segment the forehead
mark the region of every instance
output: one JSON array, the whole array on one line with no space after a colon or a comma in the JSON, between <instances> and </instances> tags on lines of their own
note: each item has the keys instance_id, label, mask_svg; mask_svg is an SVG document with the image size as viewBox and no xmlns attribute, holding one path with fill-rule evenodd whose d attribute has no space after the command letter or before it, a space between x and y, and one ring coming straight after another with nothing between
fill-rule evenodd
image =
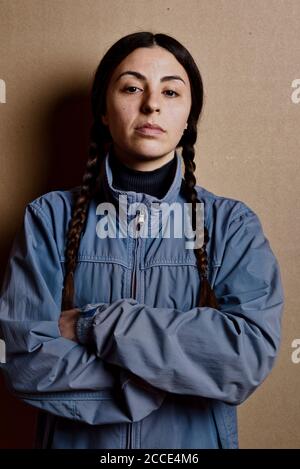
<instances>
[{"instance_id":1,"label":"forehead","mask_svg":"<svg viewBox=\"0 0 300 469\"><path fill-rule=\"evenodd\" d=\"M127 56L116 68L112 76L112 82L123 72L127 70L133 70L141 73L147 78L151 78L155 77L159 78L164 75L169 75L178 74L183 78L186 83L188 83L189 79L184 67L179 63L174 55L165 49L159 46L155 46L150 48L145 47L136 49Z\"/></svg>"}]
</instances>

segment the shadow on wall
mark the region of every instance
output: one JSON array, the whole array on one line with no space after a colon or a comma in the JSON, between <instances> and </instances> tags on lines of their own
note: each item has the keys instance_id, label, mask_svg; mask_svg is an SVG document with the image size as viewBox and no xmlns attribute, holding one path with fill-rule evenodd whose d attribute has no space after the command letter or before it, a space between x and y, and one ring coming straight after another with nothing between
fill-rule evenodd
<instances>
[{"instance_id":1,"label":"shadow on wall","mask_svg":"<svg viewBox=\"0 0 300 469\"><path fill-rule=\"evenodd\" d=\"M68 189L77 185L81 184L84 171L88 155L89 134L92 121L89 98L84 90L78 90L78 92L53 99L46 107L47 111L43 123L38 115L35 127L37 134L33 138L38 139L40 148L38 148L36 157L39 162L42 154L43 164L43 168L46 173L45 178L45 186L40 189L42 194L52 190Z\"/></svg>"},{"instance_id":2,"label":"shadow on wall","mask_svg":"<svg viewBox=\"0 0 300 469\"><path fill-rule=\"evenodd\" d=\"M49 96L47 99L48 103L41 104L41 109L34 119L30 128L26 132L32 142L37 142L35 158L30 155L28 161L35 163L34 159L41 170L41 178L36 171L36 167L32 166L32 190L29 195L29 202L44 193L54 190L66 190L81 184L88 153L89 134L91 123L90 103L86 91L78 90L78 92L52 99L49 106ZM34 436L37 411L32 407L14 398L6 389L3 377L0 373L0 413L1 417L0 432L0 448L32 448L34 441ZM22 220L16 215L17 220L12 228L1 227L0 237L1 241L0 250L0 264L5 267L16 231ZM23 214L25 207L20 194L15 199L21 198L20 206L16 208L16 213ZM2 285L4 274L1 268L0 275L0 284ZM20 140L20 149L24 154L24 145ZM28 116L28 109L24 109L23 114ZM43 166L40 165L41 154L43 157ZM26 177L30 178L30 166Z\"/></svg>"}]
</instances>

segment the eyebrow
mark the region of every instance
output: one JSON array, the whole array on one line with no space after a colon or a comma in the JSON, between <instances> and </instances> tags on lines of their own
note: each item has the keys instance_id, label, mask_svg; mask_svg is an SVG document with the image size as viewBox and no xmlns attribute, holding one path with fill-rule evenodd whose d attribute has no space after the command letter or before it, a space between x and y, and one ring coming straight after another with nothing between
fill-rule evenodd
<instances>
[{"instance_id":1,"label":"eyebrow","mask_svg":"<svg viewBox=\"0 0 300 469\"><path fill-rule=\"evenodd\" d=\"M132 75L141 80L144 81L146 80L146 77L140 73L135 71L131 71L130 70L123 72L119 75L115 81L116 82L123 76L128 74L131 75ZM160 79L161 82L164 82L172 80L179 80L183 82L186 85L185 81L178 75L167 75L169 76L165 76Z\"/></svg>"}]
</instances>

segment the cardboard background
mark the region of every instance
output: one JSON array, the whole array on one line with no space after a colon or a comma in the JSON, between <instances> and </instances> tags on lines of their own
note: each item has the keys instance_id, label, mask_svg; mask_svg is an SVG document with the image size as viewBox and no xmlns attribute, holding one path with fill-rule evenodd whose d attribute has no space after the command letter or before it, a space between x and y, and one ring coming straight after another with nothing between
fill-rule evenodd
<instances>
[{"instance_id":1,"label":"cardboard background","mask_svg":"<svg viewBox=\"0 0 300 469\"><path fill-rule=\"evenodd\" d=\"M241 448L300 448L300 408L299 404L300 364L291 363L292 341L300 336L300 325L298 299L300 270L299 241L299 184L300 102L291 101L293 79L300 79L300 2L296 0L201 0L152 0L150 9L148 1L139 0L0 0L0 78L6 83L6 103L0 103L0 255L1 277L16 228L20 222L26 204L42 193L79 184L84 170L90 118L87 96L93 73L106 50L119 38L132 32L143 31L162 32L175 37L189 49L199 67L204 83L205 102L196 145L197 183L218 194L242 200L257 212L280 265L285 290L286 302L284 315L282 347L274 369L267 379L247 401L239 407L239 436ZM0 384L0 448L31 447L35 411L12 398L4 388L2 378Z\"/></svg>"}]
</instances>

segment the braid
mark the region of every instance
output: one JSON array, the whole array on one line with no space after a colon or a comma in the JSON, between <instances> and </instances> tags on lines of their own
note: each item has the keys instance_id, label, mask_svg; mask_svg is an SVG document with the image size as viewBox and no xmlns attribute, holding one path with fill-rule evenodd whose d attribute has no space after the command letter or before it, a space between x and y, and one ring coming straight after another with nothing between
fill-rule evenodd
<instances>
[{"instance_id":1,"label":"braid","mask_svg":"<svg viewBox=\"0 0 300 469\"><path fill-rule=\"evenodd\" d=\"M84 226L90 201L95 193L96 189L96 183L100 170L100 164L101 160L100 155L104 153L104 148L99 142L99 130L94 122L91 128L90 139L89 154L80 190L75 200L71 219L69 223L65 253L66 259L66 268L64 282L64 286L62 294L62 310L74 309L74 273L76 266L76 260L79 247L81 234Z\"/></svg>"},{"instance_id":2,"label":"braid","mask_svg":"<svg viewBox=\"0 0 300 469\"><path fill-rule=\"evenodd\" d=\"M185 167L184 179L185 183L184 187L187 200L192 204L192 227L195 232L196 230L196 204L201 202L197 196L197 192L195 188L196 180L194 173L196 166L194 160L195 153L194 148L194 143L196 140L197 132L190 124L185 134L185 142L182 147L182 156L184 161ZM209 237L207 228L204 224L204 241L201 248L195 248L194 250L201 279L201 288L200 293L199 306L209 306L218 309L218 303L215 294L208 281L208 263L206 247Z\"/></svg>"}]
</instances>

